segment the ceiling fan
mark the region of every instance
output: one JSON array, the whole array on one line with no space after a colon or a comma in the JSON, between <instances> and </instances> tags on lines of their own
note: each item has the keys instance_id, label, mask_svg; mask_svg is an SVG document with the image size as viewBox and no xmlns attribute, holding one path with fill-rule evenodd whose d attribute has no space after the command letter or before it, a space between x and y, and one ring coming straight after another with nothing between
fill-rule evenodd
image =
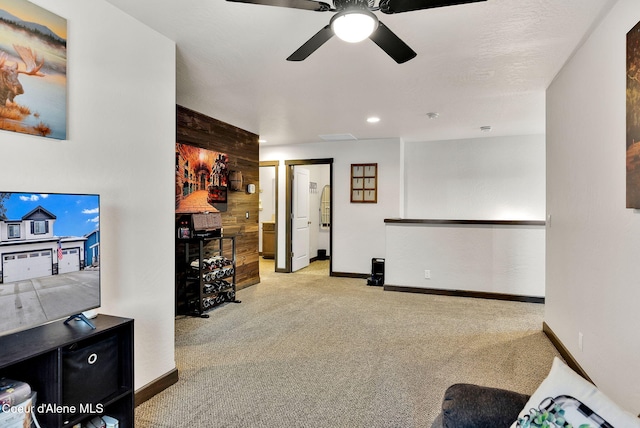
<instances>
[{"instance_id":1,"label":"ceiling fan","mask_svg":"<svg viewBox=\"0 0 640 428\"><path fill-rule=\"evenodd\" d=\"M418 55L410 47L381 22L373 12L379 11L385 14L392 14L461 4L478 2L487 0L380 0L375 7L376 0L333 0L334 7L325 2L312 0L226 0L236 2L276 6L322 12L337 12L331 19L329 24L324 27L286 59L290 61L301 61L305 59L331 38L334 34L345 41L353 43L369 38L390 56L399 64L408 61Z\"/></svg>"}]
</instances>

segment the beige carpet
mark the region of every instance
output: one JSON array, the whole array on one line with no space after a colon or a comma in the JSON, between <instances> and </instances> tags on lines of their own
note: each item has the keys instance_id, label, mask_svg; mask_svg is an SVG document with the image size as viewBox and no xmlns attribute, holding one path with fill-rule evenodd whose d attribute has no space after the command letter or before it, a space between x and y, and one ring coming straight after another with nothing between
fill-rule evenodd
<instances>
[{"instance_id":1,"label":"beige carpet","mask_svg":"<svg viewBox=\"0 0 640 428\"><path fill-rule=\"evenodd\" d=\"M329 260L322 260L320 261L314 261L308 266L299 270L294 274L316 275L329 276ZM260 266L261 272L264 276L264 271L273 272L274 270L274 260L262 260Z\"/></svg>"},{"instance_id":2,"label":"beige carpet","mask_svg":"<svg viewBox=\"0 0 640 428\"><path fill-rule=\"evenodd\" d=\"M338 278L309 273L281 274L273 272L273 264L261 266L261 283L237 292L242 304L227 304L210 311L210 319L176 318L176 361L180 378L179 382L138 407L135 427L429 427L438 412L444 390L452 383L465 382L507 388L530 394L546 375L556 351L541 331L544 305L391 292L367 285L364 279Z\"/></svg>"}]
</instances>

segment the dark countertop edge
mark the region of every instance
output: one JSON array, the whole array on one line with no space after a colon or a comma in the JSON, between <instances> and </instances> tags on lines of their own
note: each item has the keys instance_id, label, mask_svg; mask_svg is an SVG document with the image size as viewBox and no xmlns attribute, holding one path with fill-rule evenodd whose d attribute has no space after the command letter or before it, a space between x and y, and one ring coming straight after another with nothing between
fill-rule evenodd
<instances>
[{"instance_id":1,"label":"dark countertop edge","mask_svg":"<svg viewBox=\"0 0 640 428\"><path fill-rule=\"evenodd\" d=\"M405 219L393 218L391 219L384 219L385 224L405 224L428 225L503 225L526 226L545 226L547 222L540 220L454 220L432 219Z\"/></svg>"}]
</instances>

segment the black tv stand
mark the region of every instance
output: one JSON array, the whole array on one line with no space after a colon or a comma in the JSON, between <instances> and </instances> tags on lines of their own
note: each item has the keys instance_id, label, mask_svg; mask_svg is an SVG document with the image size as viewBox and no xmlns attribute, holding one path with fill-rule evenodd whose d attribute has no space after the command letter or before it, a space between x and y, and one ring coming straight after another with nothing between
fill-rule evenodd
<instances>
[{"instance_id":1,"label":"black tv stand","mask_svg":"<svg viewBox=\"0 0 640 428\"><path fill-rule=\"evenodd\" d=\"M37 394L35 407L37 419L43 428L67 428L86 423L96 416L109 416L118 420L121 428L135 427L134 412L134 320L100 314L92 321L96 328L92 329L82 322L70 327L59 321L0 337L0 377L27 382ZM88 354L105 343L115 347L115 353L99 361L115 361L107 364L115 368L109 374L116 382L110 385L101 384L102 377L97 372L89 370L87 363L78 369L86 376L78 383L78 376L66 376L79 355ZM74 404L79 392L84 391L87 398L85 403ZM44 406L42 411L36 408L40 405ZM76 407L72 411L68 406Z\"/></svg>"},{"instance_id":2,"label":"black tv stand","mask_svg":"<svg viewBox=\"0 0 640 428\"><path fill-rule=\"evenodd\" d=\"M70 321L75 320L81 321L87 324L91 329L95 330L96 326L82 313L78 314L76 314L71 316L64 321L64 325L68 325Z\"/></svg>"}]
</instances>

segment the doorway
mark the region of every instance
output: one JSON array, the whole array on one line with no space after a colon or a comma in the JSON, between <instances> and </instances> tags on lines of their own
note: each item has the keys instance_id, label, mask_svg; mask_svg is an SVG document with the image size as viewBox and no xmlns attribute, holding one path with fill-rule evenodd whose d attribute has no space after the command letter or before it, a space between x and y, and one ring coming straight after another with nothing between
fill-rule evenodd
<instances>
[{"instance_id":1,"label":"doorway","mask_svg":"<svg viewBox=\"0 0 640 428\"><path fill-rule=\"evenodd\" d=\"M259 254L262 260L266 260L273 261L273 270L276 270L278 254L278 238L278 173L279 161L259 161Z\"/></svg>"},{"instance_id":2,"label":"doorway","mask_svg":"<svg viewBox=\"0 0 640 428\"><path fill-rule=\"evenodd\" d=\"M328 260L328 274L332 276L332 239L333 199L332 194L333 182L333 158L326 159L291 160L285 161L286 169L286 188L285 219L288 219L285 232L286 258L285 272L294 272L306 267L312 262L320 260ZM325 193L323 207L323 189L328 188Z\"/></svg>"}]
</instances>

